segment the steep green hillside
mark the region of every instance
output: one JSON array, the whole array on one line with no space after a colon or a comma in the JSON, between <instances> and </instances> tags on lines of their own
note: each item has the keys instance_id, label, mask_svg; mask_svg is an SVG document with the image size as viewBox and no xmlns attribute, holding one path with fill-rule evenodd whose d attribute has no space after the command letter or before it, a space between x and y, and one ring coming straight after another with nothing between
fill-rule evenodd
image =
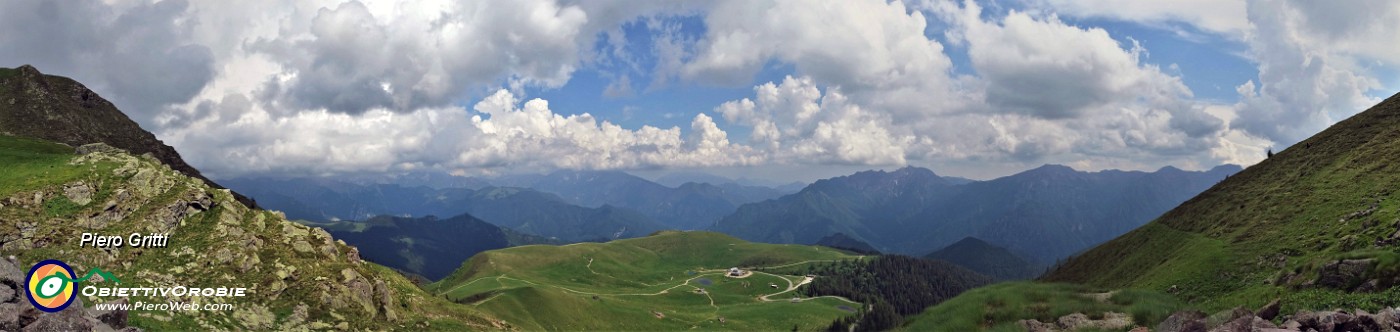
<instances>
[{"instance_id":1,"label":"steep green hillside","mask_svg":"<svg viewBox=\"0 0 1400 332\"><path fill-rule=\"evenodd\" d=\"M1020 324L1021 320L1032 319L1049 323L1053 327L1059 318L1069 315L1084 314L1084 318L1118 328L1096 327L1086 323L1082 330L1095 331L1125 331L1134 326L1154 326L1185 305L1169 295L1145 290L1127 290L1105 291L1078 285L1023 282L997 284L968 291L954 298L927 309L910 319L898 330L911 331L943 331L956 332L985 330L996 331L1028 331L1027 327Z\"/></svg>"},{"instance_id":2,"label":"steep green hillside","mask_svg":"<svg viewBox=\"0 0 1400 332\"><path fill-rule=\"evenodd\" d=\"M1174 292L1183 299L1210 310L1241 305L1257 306L1282 296L1285 313L1301 308L1323 309L1341 307L1375 310L1382 305L1400 305L1395 287L1400 276L1400 197L1395 197L1395 185L1400 179L1400 97L1391 97L1381 104L1341 122L1225 180L1145 226L1070 259L1044 277L1048 281L1081 283L1106 288L1132 287Z\"/></svg>"},{"instance_id":3,"label":"steep green hillside","mask_svg":"<svg viewBox=\"0 0 1400 332\"><path fill-rule=\"evenodd\" d=\"M279 330L343 328L380 330L431 326L452 329L504 329L510 326L468 307L456 305L428 294L389 269L360 260L356 249L334 239L326 232L287 221L280 214L244 207L229 193L178 172L150 157L137 157L106 146L83 146L84 155L75 155L72 147L0 134L0 221L0 255L13 255L24 268L46 259L63 260L79 274L100 269L121 280L85 281L83 285L133 287L247 287L246 297L130 296L130 302L232 304L229 310L168 311L160 310L130 310L129 324L149 330ZM133 233L169 235L166 247L80 247L83 232L127 238ZM86 306L120 299L116 297L79 297ZM0 285L1 290L12 291L9 285Z\"/></svg>"},{"instance_id":4,"label":"steep green hillside","mask_svg":"<svg viewBox=\"0 0 1400 332\"><path fill-rule=\"evenodd\" d=\"M799 294L799 289L810 281L803 276L754 271L742 278L726 277L727 269L761 267L778 268L859 258L839 251L823 247L750 243L717 233L666 231L653 236L602 243L582 243L563 246L525 246L484 252L474 257L446 279L427 287L431 292L472 306L525 329L564 330L681 330L690 329L787 330L795 326L807 330L823 328L834 319L852 314L862 306L837 297L810 298Z\"/></svg>"},{"instance_id":5,"label":"steep green hillside","mask_svg":"<svg viewBox=\"0 0 1400 332\"><path fill-rule=\"evenodd\" d=\"M1035 277L1041 272L1041 268L1001 247L993 245L973 237L967 237L960 241L925 256L927 258L947 261L983 274L1002 280L1027 279Z\"/></svg>"}]
</instances>

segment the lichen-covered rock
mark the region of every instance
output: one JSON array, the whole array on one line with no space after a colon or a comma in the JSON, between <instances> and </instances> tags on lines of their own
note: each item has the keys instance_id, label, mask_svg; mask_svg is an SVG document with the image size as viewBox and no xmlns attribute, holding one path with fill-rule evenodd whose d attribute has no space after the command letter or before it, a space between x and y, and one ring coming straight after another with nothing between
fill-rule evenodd
<instances>
[{"instance_id":1,"label":"lichen-covered rock","mask_svg":"<svg viewBox=\"0 0 1400 332\"><path fill-rule=\"evenodd\" d=\"M294 307L291 314L286 317L283 326L288 327L296 326L304 324L309 317L308 312L309 308L305 303L300 303ZM282 328L286 330L290 328Z\"/></svg>"},{"instance_id":2,"label":"lichen-covered rock","mask_svg":"<svg viewBox=\"0 0 1400 332\"><path fill-rule=\"evenodd\" d=\"M282 228L283 232L288 236L284 237L289 241L296 239L303 239L309 236L310 232L308 227L301 225L293 223L283 223Z\"/></svg>"},{"instance_id":3,"label":"lichen-covered rock","mask_svg":"<svg viewBox=\"0 0 1400 332\"><path fill-rule=\"evenodd\" d=\"M238 319L243 326L251 330L265 330L270 329L275 321L276 317L269 309L261 305L253 304L236 310L233 314L234 318Z\"/></svg>"},{"instance_id":4,"label":"lichen-covered rock","mask_svg":"<svg viewBox=\"0 0 1400 332\"><path fill-rule=\"evenodd\" d=\"M294 250L301 253L309 253L315 250L307 241L303 240L294 240L291 245Z\"/></svg>"},{"instance_id":5,"label":"lichen-covered rock","mask_svg":"<svg viewBox=\"0 0 1400 332\"><path fill-rule=\"evenodd\" d=\"M346 259L350 262L354 264L358 264L362 262L359 253L358 248L354 247L350 247L346 254ZM346 245L338 240L337 240L339 245Z\"/></svg>"},{"instance_id":6,"label":"lichen-covered rock","mask_svg":"<svg viewBox=\"0 0 1400 332\"><path fill-rule=\"evenodd\" d=\"M394 300L391 292L386 284L383 280L376 280L374 286L374 290L380 311L388 321L398 321L398 316L394 307Z\"/></svg>"},{"instance_id":7,"label":"lichen-covered rock","mask_svg":"<svg viewBox=\"0 0 1400 332\"><path fill-rule=\"evenodd\" d=\"M214 255L214 259L221 265L230 263L233 259L232 251L228 248L220 248Z\"/></svg>"},{"instance_id":8,"label":"lichen-covered rock","mask_svg":"<svg viewBox=\"0 0 1400 332\"><path fill-rule=\"evenodd\" d=\"M275 268L274 273L279 279L286 280L293 280L297 279L297 267L292 265L285 265L279 262L274 263Z\"/></svg>"},{"instance_id":9,"label":"lichen-covered rock","mask_svg":"<svg viewBox=\"0 0 1400 332\"><path fill-rule=\"evenodd\" d=\"M1074 313L1058 318L1057 320L1057 324L1060 328L1069 330L1078 328L1090 319L1087 316L1081 313Z\"/></svg>"},{"instance_id":10,"label":"lichen-covered rock","mask_svg":"<svg viewBox=\"0 0 1400 332\"><path fill-rule=\"evenodd\" d=\"M93 189L86 184L80 182L76 183L65 187L63 191L66 198L67 198L74 203L80 206L85 206L90 203L91 203L93 194Z\"/></svg>"},{"instance_id":11,"label":"lichen-covered rock","mask_svg":"<svg viewBox=\"0 0 1400 332\"><path fill-rule=\"evenodd\" d=\"M344 295L348 297L351 302L351 307L367 314L373 315L378 312L374 301L375 295L373 286L358 273L353 269L347 268L342 270Z\"/></svg>"}]
</instances>

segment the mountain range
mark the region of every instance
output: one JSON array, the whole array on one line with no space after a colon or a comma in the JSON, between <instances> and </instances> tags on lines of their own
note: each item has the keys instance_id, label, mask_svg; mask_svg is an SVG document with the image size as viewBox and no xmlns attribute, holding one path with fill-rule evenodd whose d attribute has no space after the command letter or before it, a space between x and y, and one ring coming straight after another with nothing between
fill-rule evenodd
<instances>
[{"instance_id":1,"label":"mountain range","mask_svg":"<svg viewBox=\"0 0 1400 332\"><path fill-rule=\"evenodd\" d=\"M493 224L530 234L550 237L569 242L606 240L644 235L669 227L635 211L607 205L589 208L571 204L555 195L525 188L505 187L485 187L480 189L409 187L392 184L360 184L320 178L237 178L224 181L234 188L247 192L268 208L284 211L290 219L318 222L367 219L380 216L417 217L435 216L444 220L467 214L470 219L480 218Z\"/></svg>"},{"instance_id":2,"label":"mountain range","mask_svg":"<svg viewBox=\"0 0 1400 332\"><path fill-rule=\"evenodd\" d=\"M892 171L868 171L818 181L793 194L783 195L776 188L688 182L672 188L621 171L561 171L540 175L516 175L493 179L497 183L469 180L486 187L435 188L392 184L365 184L321 178L237 178L224 181L234 188L251 195L270 208L285 211L290 218L314 221L359 220L381 215L408 217L436 216L444 218L466 214L515 231L571 242L605 240L639 236L663 229L710 229L758 242L812 244L838 233L878 251L922 256L967 237L976 237L1043 266L1131 230L1241 169L1230 164L1205 171L1185 171L1168 166L1154 172L1110 170L1084 173L1061 165L1047 165L1010 176L984 181L940 176L925 168L907 167Z\"/></svg>"},{"instance_id":3,"label":"mountain range","mask_svg":"<svg viewBox=\"0 0 1400 332\"><path fill-rule=\"evenodd\" d=\"M1376 105L1291 146L1222 181L1140 227L1057 263L1035 283L1006 283L971 291L927 309L904 328L911 330L1017 330L1061 327L1077 320L1080 326L1115 329L1155 325L1158 331L1393 331L1400 320L1396 299L1400 294L1400 204L1394 185L1400 177L1400 93Z\"/></svg>"},{"instance_id":4,"label":"mountain range","mask_svg":"<svg viewBox=\"0 0 1400 332\"><path fill-rule=\"evenodd\" d=\"M393 268L411 276L419 276L428 280L436 280L445 277L471 256L484 251L531 244L558 244L559 242L531 235L523 234L485 222L466 214L440 220L435 217L410 218L379 216L364 221L312 222L302 222L307 225L324 229L332 236L358 248L363 258Z\"/></svg>"},{"instance_id":5,"label":"mountain range","mask_svg":"<svg viewBox=\"0 0 1400 332\"><path fill-rule=\"evenodd\" d=\"M1357 306L1374 299L1393 304L1394 285L1400 284L1400 272L1393 263L1400 259L1400 213L1395 184L1400 180L1400 93L1375 106L1298 143L1233 176L1143 226L1065 261L1043 278L1047 281L1080 283L1096 287L1157 289L1171 291L1179 296L1216 307L1235 305L1261 305L1281 295L1284 303L1312 303L1324 299L1339 306Z\"/></svg>"},{"instance_id":6,"label":"mountain range","mask_svg":"<svg viewBox=\"0 0 1400 332\"><path fill-rule=\"evenodd\" d=\"M712 184L708 183L687 182L675 187L669 187L620 171L557 171L540 177L526 177L524 182L518 185L558 195L569 202L588 207L610 205L632 209L674 228L688 230L708 228L721 218L731 213L741 205L779 197L783 193L775 188L756 186L746 186L733 183Z\"/></svg>"},{"instance_id":7,"label":"mountain range","mask_svg":"<svg viewBox=\"0 0 1400 332\"><path fill-rule=\"evenodd\" d=\"M745 205L711 229L754 241L777 243L813 243L830 234L841 233L870 244L882 252L922 255L970 236L1004 247L1037 263L1049 263L1085 249L1135 228L1239 170L1239 166L1227 165L1200 172L1187 171L1166 167L1155 172L1119 171L1081 172L1061 165L1048 165L1013 175L986 181L949 181L924 168L907 167L893 171L869 171L817 181L800 192L773 200Z\"/></svg>"},{"instance_id":8,"label":"mountain range","mask_svg":"<svg viewBox=\"0 0 1400 332\"><path fill-rule=\"evenodd\" d=\"M514 185L413 175L414 187L367 179L252 179L233 182L286 209L288 215L251 206L251 200L214 186L174 155L159 156L163 144L92 92L65 78L43 75L31 68L0 69L0 202L0 220L16 221L0 231L0 280L0 293L22 296L20 263L59 258L82 272L99 267L137 287L171 283L248 286L257 296L210 299L238 309L179 316L157 311L94 312L84 303L171 300L157 296L77 297L73 309L52 315L0 303L0 329L123 329L129 325L159 330L375 330L413 328L450 330L685 329L797 330L880 328L955 330L1156 326L1157 331L1289 327L1301 330L1381 330L1400 319L1395 300L1400 288L1400 205L1393 186L1400 178L1400 94L1246 169L1228 165L1205 171L1080 171L1052 164L987 182L944 177L922 168L862 172L815 182L796 193L737 185L686 183L671 188L618 172L564 172L507 179ZM122 234L155 231L172 233L168 248L89 249L68 241L83 232ZM734 209L711 228L772 243L813 243L834 247L757 243L710 231L666 231L658 216L688 219L695 226L726 205ZM1056 262L1038 282L1011 282L965 291L990 280L1024 278L1047 262ZM439 281L416 284L389 269ZM873 254L876 250L918 254L929 259ZM121 144L139 144L151 149L138 155ZM292 222L290 214L323 220ZM607 243L554 244L594 240Z\"/></svg>"},{"instance_id":9,"label":"mountain range","mask_svg":"<svg viewBox=\"0 0 1400 332\"><path fill-rule=\"evenodd\" d=\"M496 224L542 235L571 239L600 239L609 237L571 232L580 227L609 226L610 233L622 230L610 224L631 227L638 236L662 229L704 229L742 204L780 197L782 193L773 188L726 183L718 185L689 182L676 187L668 187L619 171L559 171L547 175L503 177L494 181L476 178L456 177L461 187L431 187L319 178L243 177L223 180L232 187L248 193L270 208L285 211L291 218L315 221L358 220L380 215L409 216L454 216L467 213ZM503 210L503 203L512 206Z\"/></svg>"}]
</instances>

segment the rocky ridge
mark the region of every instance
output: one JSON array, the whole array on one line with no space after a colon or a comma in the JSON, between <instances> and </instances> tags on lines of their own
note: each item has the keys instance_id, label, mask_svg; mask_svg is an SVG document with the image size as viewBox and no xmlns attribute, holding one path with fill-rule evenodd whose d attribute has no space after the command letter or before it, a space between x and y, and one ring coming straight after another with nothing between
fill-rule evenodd
<instances>
[{"instance_id":1,"label":"rocky ridge","mask_svg":"<svg viewBox=\"0 0 1400 332\"><path fill-rule=\"evenodd\" d=\"M141 128L139 124L129 118L114 105L80 83L69 78L43 74L33 66L24 65L14 69L0 68L0 134L41 139L65 144L73 147L100 142L138 155L147 154L181 173L200 180L217 189L224 188L205 177L196 169L184 161L176 150ZM256 203L244 196L233 193L236 200L249 207L256 207Z\"/></svg>"},{"instance_id":2,"label":"rocky ridge","mask_svg":"<svg viewBox=\"0 0 1400 332\"><path fill-rule=\"evenodd\" d=\"M359 260L357 249L337 240L323 230L289 222L280 213L251 209L237 202L229 190L217 189L175 170L148 155L138 157L105 145L91 145L77 149L84 153L62 167L86 170L73 178L45 178L30 188L0 195L0 254L17 256L19 262L30 263L45 259L61 259L80 272L99 267L120 277L132 287L177 285L247 287L249 296L240 298L84 298L88 302L119 300L156 302L231 303L234 311L140 311L129 313L131 325L158 329L240 330L377 329L425 325L446 319L473 329L502 329L510 326L463 308L440 305L441 300L422 292L406 279L381 266ZM78 248L78 239L84 231L100 234L168 233L171 237L167 248ZM0 315L1 326L7 316Z\"/></svg>"}]
</instances>

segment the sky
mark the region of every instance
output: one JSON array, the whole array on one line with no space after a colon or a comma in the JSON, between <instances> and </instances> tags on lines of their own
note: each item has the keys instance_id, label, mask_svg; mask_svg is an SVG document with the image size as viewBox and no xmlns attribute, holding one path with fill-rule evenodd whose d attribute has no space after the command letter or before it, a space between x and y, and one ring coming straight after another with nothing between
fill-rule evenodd
<instances>
[{"instance_id":1,"label":"sky","mask_svg":"<svg viewBox=\"0 0 1400 332\"><path fill-rule=\"evenodd\" d=\"M850 0L588 1L558 0L480 1L90 1L0 1L0 66L33 65L45 73L73 77L108 99L210 176L388 174L429 171L476 176L560 170L623 170L649 174L702 171L728 176L803 181L861 170L921 166L942 174L987 180L1051 163L1083 170L1207 169L1224 163L1250 165L1372 105L1400 91L1400 38L1386 23L1400 21L1400 2L1371 0L1332 2L1280 0L1099 0L919 1Z\"/></svg>"}]
</instances>

